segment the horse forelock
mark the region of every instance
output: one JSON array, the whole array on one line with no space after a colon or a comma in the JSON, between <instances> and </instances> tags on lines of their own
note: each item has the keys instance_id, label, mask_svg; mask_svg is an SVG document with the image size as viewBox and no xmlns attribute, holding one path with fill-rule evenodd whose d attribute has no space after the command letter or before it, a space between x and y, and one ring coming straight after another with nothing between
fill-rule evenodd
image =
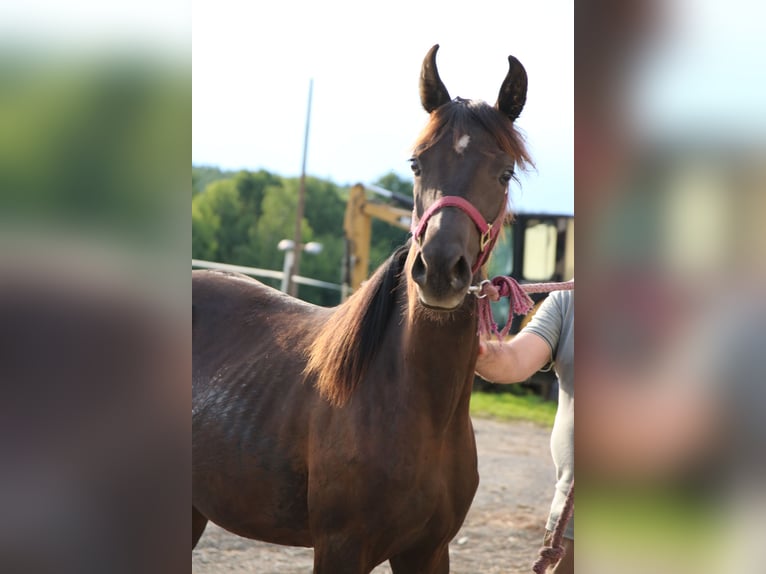
<instances>
[{"instance_id":1,"label":"horse forelock","mask_svg":"<svg viewBox=\"0 0 766 574\"><path fill-rule=\"evenodd\" d=\"M349 299L338 307L323 327L309 349L305 375L315 377L315 386L321 395L336 407L345 405L360 382L365 376L371 362L379 348L391 316L397 312L396 294L409 246L403 246L398 249Z\"/></svg>"},{"instance_id":2,"label":"horse forelock","mask_svg":"<svg viewBox=\"0 0 766 574\"><path fill-rule=\"evenodd\" d=\"M468 142L465 138L473 126L478 126L490 134L496 141L500 149L513 158L518 168L522 170L534 165L527 149L523 134L518 129L506 116L482 100L465 100L457 97L456 99L440 107L431 114L429 121L419 135L413 147L415 153L420 153L432 147L448 133L452 134L452 147L459 153L465 150Z\"/></svg>"}]
</instances>

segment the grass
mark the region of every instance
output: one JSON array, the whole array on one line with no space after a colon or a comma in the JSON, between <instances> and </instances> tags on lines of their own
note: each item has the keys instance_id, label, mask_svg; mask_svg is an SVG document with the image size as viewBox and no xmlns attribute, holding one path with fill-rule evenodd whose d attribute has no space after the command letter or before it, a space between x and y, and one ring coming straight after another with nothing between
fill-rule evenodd
<instances>
[{"instance_id":1,"label":"grass","mask_svg":"<svg viewBox=\"0 0 766 574\"><path fill-rule=\"evenodd\" d=\"M543 401L539 396L530 394L521 396L509 393L491 393L475 391L472 395L470 410L472 416L483 418L491 418L501 420L523 420L549 427L553 426L557 405L554 401Z\"/></svg>"},{"instance_id":2,"label":"grass","mask_svg":"<svg viewBox=\"0 0 766 574\"><path fill-rule=\"evenodd\" d=\"M653 485L614 486L594 485L582 481L577 494L578 514L578 534L587 545L588 553L631 564L646 563L645 572L720 572L718 568L726 558L727 530L729 524L722 513L719 502L709 493L694 492L694 487Z\"/></svg>"},{"instance_id":3,"label":"grass","mask_svg":"<svg viewBox=\"0 0 766 574\"><path fill-rule=\"evenodd\" d=\"M716 524L720 524L716 502L711 496L695 492L691 486L684 490L677 486L651 485L647 486L613 487L601 485L594 487L586 483L578 493L578 501L584 509L580 521L581 527L605 540L623 537L636 542L640 541L657 543L670 542L674 543L716 539Z\"/></svg>"}]
</instances>

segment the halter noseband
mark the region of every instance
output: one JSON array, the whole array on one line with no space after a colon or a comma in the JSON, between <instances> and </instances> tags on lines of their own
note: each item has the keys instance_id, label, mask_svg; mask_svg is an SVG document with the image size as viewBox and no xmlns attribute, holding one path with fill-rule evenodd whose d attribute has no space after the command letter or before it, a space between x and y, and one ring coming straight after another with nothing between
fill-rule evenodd
<instances>
[{"instance_id":1,"label":"halter noseband","mask_svg":"<svg viewBox=\"0 0 766 574\"><path fill-rule=\"evenodd\" d=\"M486 261L498 237L506 211L505 206L507 202L507 191L499 215L492 223L487 223L479 212L470 202L459 196L443 196L429 206L415 227L415 218L413 209L413 236L420 245L422 236L425 232L428 221L437 211L445 207L456 207L462 210L474 223L480 233L479 244L479 255L471 270L474 275Z\"/></svg>"}]
</instances>

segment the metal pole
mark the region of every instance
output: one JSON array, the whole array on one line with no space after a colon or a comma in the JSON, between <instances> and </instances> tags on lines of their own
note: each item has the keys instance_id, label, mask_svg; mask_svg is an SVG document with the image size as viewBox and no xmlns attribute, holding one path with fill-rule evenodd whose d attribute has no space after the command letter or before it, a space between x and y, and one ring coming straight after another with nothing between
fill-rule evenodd
<instances>
[{"instance_id":1,"label":"metal pole","mask_svg":"<svg viewBox=\"0 0 766 574\"><path fill-rule=\"evenodd\" d=\"M291 271L293 267L294 261L294 249L289 249L285 251L284 255L283 272L281 284L281 291L288 293L288 283L292 280L292 276Z\"/></svg>"},{"instance_id":2,"label":"metal pole","mask_svg":"<svg viewBox=\"0 0 766 574\"><path fill-rule=\"evenodd\" d=\"M290 295L297 296L297 283L294 282L292 276L299 274L301 253L303 248L302 240L301 225L304 211L305 201L305 187L306 167L308 143L313 87L313 78L311 78L309 84L308 104L307 111L305 130L302 165L296 214L296 219L294 241L294 249L293 264L288 277L288 292Z\"/></svg>"}]
</instances>

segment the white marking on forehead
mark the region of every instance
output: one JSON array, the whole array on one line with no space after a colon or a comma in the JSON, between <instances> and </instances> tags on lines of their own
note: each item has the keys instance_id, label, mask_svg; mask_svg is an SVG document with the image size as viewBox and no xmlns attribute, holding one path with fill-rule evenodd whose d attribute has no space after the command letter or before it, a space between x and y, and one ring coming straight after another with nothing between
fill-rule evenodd
<instances>
[{"instance_id":1,"label":"white marking on forehead","mask_svg":"<svg viewBox=\"0 0 766 574\"><path fill-rule=\"evenodd\" d=\"M470 141L470 136L467 134L463 134L457 141L454 146L455 151L459 154L463 153L467 147Z\"/></svg>"}]
</instances>

